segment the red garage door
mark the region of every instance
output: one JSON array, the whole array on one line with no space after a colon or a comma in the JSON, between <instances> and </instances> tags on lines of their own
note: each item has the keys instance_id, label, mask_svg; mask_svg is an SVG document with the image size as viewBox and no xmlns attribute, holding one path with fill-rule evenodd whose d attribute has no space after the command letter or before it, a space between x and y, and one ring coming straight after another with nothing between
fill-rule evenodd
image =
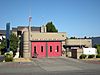
<instances>
[{"instance_id":1,"label":"red garage door","mask_svg":"<svg viewBox=\"0 0 100 75\"><path fill-rule=\"evenodd\" d=\"M49 57L51 57L55 56L53 57L57 56L61 56L62 47L61 42L32 42L32 57L34 57L37 53L37 58L46 57L46 56Z\"/></svg>"},{"instance_id":2,"label":"red garage door","mask_svg":"<svg viewBox=\"0 0 100 75\"><path fill-rule=\"evenodd\" d=\"M37 53L37 58L46 57L46 42L32 42L32 57L34 57Z\"/></svg>"},{"instance_id":3,"label":"red garage door","mask_svg":"<svg viewBox=\"0 0 100 75\"><path fill-rule=\"evenodd\" d=\"M61 56L61 52L62 50L61 46L61 42L47 42L48 50L48 55L49 57L56 56Z\"/></svg>"}]
</instances>

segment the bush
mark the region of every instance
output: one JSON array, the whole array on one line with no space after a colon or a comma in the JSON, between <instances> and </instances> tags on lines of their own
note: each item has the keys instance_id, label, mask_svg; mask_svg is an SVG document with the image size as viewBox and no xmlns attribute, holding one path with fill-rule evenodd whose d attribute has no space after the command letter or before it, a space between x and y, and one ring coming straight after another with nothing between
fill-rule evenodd
<instances>
[{"instance_id":1,"label":"bush","mask_svg":"<svg viewBox=\"0 0 100 75\"><path fill-rule=\"evenodd\" d=\"M95 56L97 57L95 58L100 58L100 54L99 54Z\"/></svg>"},{"instance_id":2,"label":"bush","mask_svg":"<svg viewBox=\"0 0 100 75\"><path fill-rule=\"evenodd\" d=\"M5 54L5 62L12 62L13 60L13 54L9 52L8 52L6 53Z\"/></svg>"},{"instance_id":3,"label":"bush","mask_svg":"<svg viewBox=\"0 0 100 75\"><path fill-rule=\"evenodd\" d=\"M88 58L94 58L96 56L94 55L89 55Z\"/></svg>"},{"instance_id":4,"label":"bush","mask_svg":"<svg viewBox=\"0 0 100 75\"><path fill-rule=\"evenodd\" d=\"M82 56L81 54L79 58L82 59L84 59L88 56L84 54L82 54Z\"/></svg>"}]
</instances>

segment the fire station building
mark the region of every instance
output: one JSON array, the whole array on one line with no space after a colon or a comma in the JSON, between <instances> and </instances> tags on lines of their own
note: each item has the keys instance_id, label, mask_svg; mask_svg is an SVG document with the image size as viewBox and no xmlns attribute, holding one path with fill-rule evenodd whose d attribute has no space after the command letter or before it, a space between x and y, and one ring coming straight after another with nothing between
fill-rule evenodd
<instances>
[{"instance_id":1,"label":"fire station building","mask_svg":"<svg viewBox=\"0 0 100 75\"><path fill-rule=\"evenodd\" d=\"M82 49L83 47L87 48L91 48L92 46L92 40L90 39L83 39L85 38L80 39L76 38L78 39L72 39L66 38L67 36L66 37L66 32L47 32L46 30L46 26L36 27L20 26L16 27L18 28L12 28L12 33L16 34L16 37L17 35L20 39L19 46L19 52L20 57L29 58L35 57L39 58L48 57L57 57L62 56L62 52L65 51L67 52L68 57L79 58L79 56L83 53L83 49ZM64 44L67 47L65 48L64 49Z\"/></svg>"}]
</instances>

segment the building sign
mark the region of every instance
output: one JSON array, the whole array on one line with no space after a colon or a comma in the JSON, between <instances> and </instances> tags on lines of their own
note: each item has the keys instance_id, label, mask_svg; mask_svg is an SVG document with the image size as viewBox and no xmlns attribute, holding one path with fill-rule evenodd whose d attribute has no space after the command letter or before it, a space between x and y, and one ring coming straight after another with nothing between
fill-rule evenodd
<instances>
[{"instance_id":1,"label":"building sign","mask_svg":"<svg viewBox=\"0 0 100 75\"><path fill-rule=\"evenodd\" d=\"M83 54L89 55L94 54L95 56L96 52L96 49L94 48L83 48Z\"/></svg>"},{"instance_id":2,"label":"building sign","mask_svg":"<svg viewBox=\"0 0 100 75\"><path fill-rule=\"evenodd\" d=\"M10 23L7 23L6 26L6 35L7 47L7 51L9 51L10 47Z\"/></svg>"}]
</instances>

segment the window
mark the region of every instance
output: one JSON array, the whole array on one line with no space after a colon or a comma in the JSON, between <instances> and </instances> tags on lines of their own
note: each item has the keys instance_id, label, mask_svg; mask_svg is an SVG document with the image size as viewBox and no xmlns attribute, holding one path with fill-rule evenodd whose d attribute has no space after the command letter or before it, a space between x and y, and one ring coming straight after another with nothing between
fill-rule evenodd
<instances>
[{"instance_id":1,"label":"window","mask_svg":"<svg viewBox=\"0 0 100 75\"><path fill-rule=\"evenodd\" d=\"M50 52L52 52L52 46L50 46Z\"/></svg>"},{"instance_id":2,"label":"window","mask_svg":"<svg viewBox=\"0 0 100 75\"><path fill-rule=\"evenodd\" d=\"M59 46L57 46L57 52L59 52Z\"/></svg>"},{"instance_id":3,"label":"window","mask_svg":"<svg viewBox=\"0 0 100 75\"><path fill-rule=\"evenodd\" d=\"M17 35L21 35L23 33L21 31L17 31Z\"/></svg>"},{"instance_id":4,"label":"window","mask_svg":"<svg viewBox=\"0 0 100 75\"><path fill-rule=\"evenodd\" d=\"M34 46L34 53L36 53L36 46Z\"/></svg>"},{"instance_id":5,"label":"window","mask_svg":"<svg viewBox=\"0 0 100 75\"><path fill-rule=\"evenodd\" d=\"M43 46L41 46L41 52L43 52Z\"/></svg>"}]
</instances>

